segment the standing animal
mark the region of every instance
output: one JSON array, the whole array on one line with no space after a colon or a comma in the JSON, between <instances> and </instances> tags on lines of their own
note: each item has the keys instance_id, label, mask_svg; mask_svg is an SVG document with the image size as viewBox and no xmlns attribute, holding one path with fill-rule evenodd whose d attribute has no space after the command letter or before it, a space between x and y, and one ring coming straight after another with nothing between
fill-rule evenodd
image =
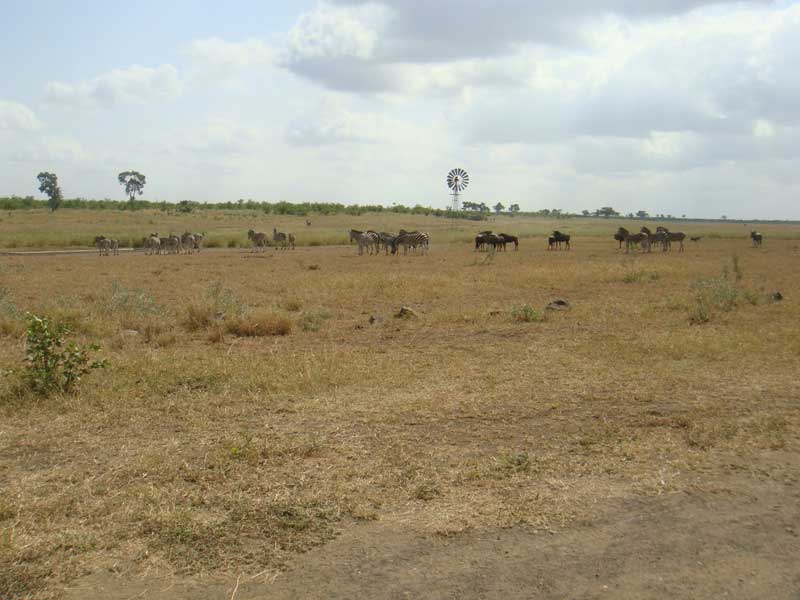
<instances>
[{"instance_id":1,"label":"standing animal","mask_svg":"<svg viewBox=\"0 0 800 600\"><path fill-rule=\"evenodd\" d=\"M667 232L665 235L665 240L664 244L665 250L671 250L671 242L679 242L679 252L684 252L684 241L686 237L686 234L682 232Z\"/></svg>"},{"instance_id":2,"label":"standing animal","mask_svg":"<svg viewBox=\"0 0 800 600\"><path fill-rule=\"evenodd\" d=\"M279 244L281 249L285 249L290 248L294 249L294 245L295 239L294 235L290 233L286 233L277 231L277 228L273 228L273 240L276 245L276 250Z\"/></svg>"},{"instance_id":3,"label":"standing animal","mask_svg":"<svg viewBox=\"0 0 800 600\"><path fill-rule=\"evenodd\" d=\"M518 251L519 241L517 236L501 233L498 235L503 238L505 243L513 243L516 251Z\"/></svg>"},{"instance_id":4,"label":"standing animal","mask_svg":"<svg viewBox=\"0 0 800 600\"><path fill-rule=\"evenodd\" d=\"M763 235L756 231L750 231L750 237L752 241L752 247L761 247L763 239Z\"/></svg>"},{"instance_id":5,"label":"standing animal","mask_svg":"<svg viewBox=\"0 0 800 600\"><path fill-rule=\"evenodd\" d=\"M386 232L378 232L379 240L379 250L381 246L385 250L385 254L388 255L390 250L392 249L394 240L395 240L396 236Z\"/></svg>"},{"instance_id":6,"label":"standing animal","mask_svg":"<svg viewBox=\"0 0 800 600\"><path fill-rule=\"evenodd\" d=\"M98 248L100 256L109 256L112 250L114 240L109 239L104 236L96 236L94 239L94 245Z\"/></svg>"},{"instance_id":7,"label":"standing animal","mask_svg":"<svg viewBox=\"0 0 800 600\"><path fill-rule=\"evenodd\" d=\"M392 253L396 254L399 246L403 246L405 256L408 252L408 248L410 247L414 250L419 247L421 254L425 254L429 248L429 236L427 233L418 231L412 232L406 232L402 229L399 235L394 239Z\"/></svg>"},{"instance_id":8,"label":"standing animal","mask_svg":"<svg viewBox=\"0 0 800 600\"><path fill-rule=\"evenodd\" d=\"M202 251L202 246L204 238L204 235L200 233L195 233L193 234L194 240L194 249L198 252Z\"/></svg>"},{"instance_id":9,"label":"standing animal","mask_svg":"<svg viewBox=\"0 0 800 600\"><path fill-rule=\"evenodd\" d=\"M702 238L702 236L694 236L689 239L693 242L699 242Z\"/></svg>"},{"instance_id":10,"label":"standing animal","mask_svg":"<svg viewBox=\"0 0 800 600\"><path fill-rule=\"evenodd\" d=\"M181 243L182 247L187 254L192 254L195 249L195 236L191 232L185 231L181 236Z\"/></svg>"},{"instance_id":11,"label":"standing animal","mask_svg":"<svg viewBox=\"0 0 800 600\"><path fill-rule=\"evenodd\" d=\"M555 237L551 235L551 236L548 237L548 251L556 250L557 246L557 241Z\"/></svg>"},{"instance_id":12,"label":"standing animal","mask_svg":"<svg viewBox=\"0 0 800 600\"><path fill-rule=\"evenodd\" d=\"M378 233L373 231L367 231L365 232L351 229L349 233L351 243L354 241L358 244L358 255L363 255L365 247L370 255L374 253L376 254L379 252L380 238Z\"/></svg>"},{"instance_id":13,"label":"standing animal","mask_svg":"<svg viewBox=\"0 0 800 600\"><path fill-rule=\"evenodd\" d=\"M168 237L164 237L160 238L160 247L165 250L167 254L178 254L181 252L182 248L181 238L178 236L171 233Z\"/></svg>"},{"instance_id":14,"label":"standing animal","mask_svg":"<svg viewBox=\"0 0 800 600\"><path fill-rule=\"evenodd\" d=\"M306 226L311 226L312 224L312 222L308 219L306 219L305 222Z\"/></svg>"},{"instance_id":15,"label":"standing animal","mask_svg":"<svg viewBox=\"0 0 800 600\"><path fill-rule=\"evenodd\" d=\"M267 245L267 234L260 232L256 232L250 228L247 233L248 239L252 245L251 254L259 251L264 252Z\"/></svg>"},{"instance_id":16,"label":"standing animal","mask_svg":"<svg viewBox=\"0 0 800 600\"><path fill-rule=\"evenodd\" d=\"M625 239L620 232L623 228L619 228L621 229L619 230L614 234L613 239L619 242L618 250L622 248L622 245L625 240Z\"/></svg>"},{"instance_id":17,"label":"standing animal","mask_svg":"<svg viewBox=\"0 0 800 600\"><path fill-rule=\"evenodd\" d=\"M143 238L143 247L147 255L159 254L161 250L161 241L157 233L155 233Z\"/></svg>"},{"instance_id":18,"label":"standing animal","mask_svg":"<svg viewBox=\"0 0 800 600\"><path fill-rule=\"evenodd\" d=\"M631 248L635 248L637 244L638 246L642 241L647 239L647 234L642 232L632 234L626 229L621 226L618 230L617 235L621 236L625 242L626 246L626 253L630 252Z\"/></svg>"},{"instance_id":19,"label":"standing animal","mask_svg":"<svg viewBox=\"0 0 800 600\"><path fill-rule=\"evenodd\" d=\"M556 245L558 249L561 249L563 243L566 250L570 250L570 242L571 236L568 234L564 234L556 229L551 236L555 239Z\"/></svg>"}]
</instances>

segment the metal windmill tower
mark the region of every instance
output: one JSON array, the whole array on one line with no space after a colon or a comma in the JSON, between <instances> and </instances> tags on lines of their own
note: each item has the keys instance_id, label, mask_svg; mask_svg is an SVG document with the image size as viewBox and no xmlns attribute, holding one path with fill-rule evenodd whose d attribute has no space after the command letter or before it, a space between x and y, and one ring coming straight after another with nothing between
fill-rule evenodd
<instances>
[{"instance_id":1,"label":"metal windmill tower","mask_svg":"<svg viewBox=\"0 0 800 600\"><path fill-rule=\"evenodd\" d=\"M469 175L464 169L456 168L449 172L446 179L448 187L452 190L452 198L451 208L454 213L461 209L459 198L459 193L463 191L469 184Z\"/></svg>"}]
</instances>

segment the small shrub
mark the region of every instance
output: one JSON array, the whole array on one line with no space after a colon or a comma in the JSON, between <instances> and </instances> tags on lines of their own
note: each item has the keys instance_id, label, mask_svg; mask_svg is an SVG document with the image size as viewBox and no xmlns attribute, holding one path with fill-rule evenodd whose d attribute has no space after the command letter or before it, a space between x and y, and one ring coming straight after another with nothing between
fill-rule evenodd
<instances>
[{"instance_id":1,"label":"small shrub","mask_svg":"<svg viewBox=\"0 0 800 600\"><path fill-rule=\"evenodd\" d=\"M277 336L282 336L290 334L293 327L293 323L288 317L270 312L255 314L239 317L225 321L225 331L231 334L242 337Z\"/></svg>"},{"instance_id":2,"label":"small shrub","mask_svg":"<svg viewBox=\"0 0 800 600\"><path fill-rule=\"evenodd\" d=\"M143 290L137 289L127 289L121 285L117 280L112 283L111 296L105 306L106 312L113 314L121 314L128 317L134 317L138 318L160 314L163 312L163 308L156 302L150 294Z\"/></svg>"},{"instance_id":3,"label":"small shrub","mask_svg":"<svg viewBox=\"0 0 800 600\"><path fill-rule=\"evenodd\" d=\"M622 283L637 283L645 281L656 281L660 278L660 274L655 271L636 270L632 270L625 273L622 278Z\"/></svg>"},{"instance_id":4,"label":"small shrub","mask_svg":"<svg viewBox=\"0 0 800 600\"><path fill-rule=\"evenodd\" d=\"M525 322L539 322L544 321L545 318L543 313L537 310L529 304L525 304L520 306L514 306L511 311L512 319L513 317L516 321Z\"/></svg>"},{"instance_id":5,"label":"small shrub","mask_svg":"<svg viewBox=\"0 0 800 600\"><path fill-rule=\"evenodd\" d=\"M22 379L29 389L41 394L46 394L55 390L72 391L82 377L95 369L105 368L107 364L105 360L90 361L90 353L99 350L99 345L93 344L83 348L72 342L64 345L65 338L71 331L65 326L54 327L48 318L37 316L29 313L25 315L27 321L25 363Z\"/></svg>"},{"instance_id":6,"label":"small shrub","mask_svg":"<svg viewBox=\"0 0 800 600\"><path fill-rule=\"evenodd\" d=\"M312 312L306 312L303 316L300 322L303 331L318 331L326 320L330 319L332 315L324 309Z\"/></svg>"}]
</instances>

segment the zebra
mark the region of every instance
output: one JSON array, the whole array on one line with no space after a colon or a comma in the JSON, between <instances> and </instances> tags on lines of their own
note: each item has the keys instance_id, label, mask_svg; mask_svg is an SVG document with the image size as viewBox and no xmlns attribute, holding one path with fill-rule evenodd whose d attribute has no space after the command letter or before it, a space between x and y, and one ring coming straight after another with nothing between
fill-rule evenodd
<instances>
[{"instance_id":1,"label":"zebra","mask_svg":"<svg viewBox=\"0 0 800 600\"><path fill-rule=\"evenodd\" d=\"M98 248L99 252L99 256L108 256L112 248L112 241L104 236L96 236L94 239L94 245Z\"/></svg>"},{"instance_id":2,"label":"zebra","mask_svg":"<svg viewBox=\"0 0 800 600\"><path fill-rule=\"evenodd\" d=\"M195 235L187 231L185 231L181 236L181 243L183 248L187 254L192 254L196 246Z\"/></svg>"},{"instance_id":3,"label":"zebra","mask_svg":"<svg viewBox=\"0 0 800 600\"><path fill-rule=\"evenodd\" d=\"M393 242L393 254L396 254L398 246L402 245L404 249L404 255L408 254L408 248L411 247L415 249L419 246L421 254L425 254L429 248L429 235L424 232L406 232L402 229L400 233Z\"/></svg>"},{"instance_id":4,"label":"zebra","mask_svg":"<svg viewBox=\"0 0 800 600\"><path fill-rule=\"evenodd\" d=\"M273 240L275 243L277 248L279 244L283 250L290 248L294 249L294 245L295 239L294 235L290 233L278 232L277 228L273 228Z\"/></svg>"},{"instance_id":5,"label":"zebra","mask_svg":"<svg viewBox=\"0 0 800 600\"><path fill-rule=\"evenodd\" d=\"M160 247L165 249L167 254L179 254L182 249L181 237L171 234L169 236L164 238L160 238Z\"/></svg>"},{"instance_id":6,"label":"zebra","mask_svg":"<svg viewBox=\"0 0 800 600\"><path fill-rule=\"evenodd\" d=\"M373 254L373 249L375 254L379 253L380 238L378 233L373 231L368 231L364 232L357 230L351 229L349 233L349 238L351 242L355 241L358 245L358 255L363 255L365 247L369 254Z\"/></svg>"},{"instance_id":7,"label":"zebra","mask_svg":"<svg viewBox=\"0 0 800 600\"><path fill-rule=\"evenodd\" d=\"M194 240L194 249L199 253L202 249L202 245L204 237L204 235L200 233L195 233L193 234Z\"/></svg>"},{"instance_id":8,"label":"zebra","mask_svg":"<svg viewBox=\"0 0 800 600\"><path fill-rule=\"evenodd\" d=\"M652 246L659 243L662 244L662 249L666 247L667 241L667 234L661 230L657 230L654 234L648 227L644 226L639 231L647 236L641 242L642 252L652 252Z\"/></svg>"},{"instance_id":9,"label":"zebra","mask_svg":"<svg viewBox=\"0 0 800 600\"><path fill-rule=\"evenodd\" d=\"M671 242L679 242L679 252L684 252L684 241L686 237L686 234L682 232L670 232L666 227L658 226L657 229L657 234L661 234L663 236L662 241L662 249L664 252L671 250Z\"/></svg>"},{"instance_id":10,"label":"zebra","mask_svg":"<svg viewBox=\"0 0 800 600\"><path fill-rule=\"evenodd\" d=\"M161 248L161 241L157 233L153 233L148 236L143 238L143 247L146 255L160 254Z\"/></svg>"},{"instance_id":11,"label":"zebra","mask_svg":"<svg viewBox=\"0 0 800 600\"><path fill-rule=\"evenodd\" d=\"M513 243L515 251L518 251L519 240L517 236L502 233L498 235L503 238L505 243ZM505 244L504 247L505 249Z\"/></svg>"},{"instance_id":12,"label":"zebra","mask_svg":"<svg viewBox=\"0 0 800 600\"><path fill-rule=\"evenodd\" d=\"M750 237L752 241L752 247L761 247L763 239L763 235L756 231L750 231Z\"/></svg>"},{"instance_id":13,"label":"zebra","mask_svg":"<svg viewBox=\"0 0 800 600\"><path fill-rule=\"evenodd\" d=\"M381 245L384 249L387 256L389 252L391 248L394 254L393 243L396 237L396 236L386 232L378 232L379 242L379 250Z\"/></svg>"},{"instance_id":14,"label":"zebra","mask_svg":"<svg viewBox=\"0 0 800 600\"><path fill-rule=\"evenodd\" d=\"M248 239L252 246L252 253L259 251L263 252L267 245L267 235L262 232L256 232L250 228L247 233Z\"/></svg>"},{"instance_id":15,"label":"zebra","mask_svg":"<svg viewBox=\"0 0 800 600\"><path fill-rule=\"evenodd\" d=\"M617 235L622 237L626 244L626 253L630 252L631 248L633 248L638 244L647 239L647 234L642 232L632 234L626 229L621 226L618 230Z\"/></svg>"}]
</instances>

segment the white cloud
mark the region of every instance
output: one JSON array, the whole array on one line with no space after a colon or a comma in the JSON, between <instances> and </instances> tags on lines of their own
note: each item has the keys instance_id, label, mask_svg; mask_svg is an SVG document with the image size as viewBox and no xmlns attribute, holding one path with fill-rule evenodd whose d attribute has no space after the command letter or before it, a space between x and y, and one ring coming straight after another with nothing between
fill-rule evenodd
<instances>
[{"instance_id":1,"label":"white cloud","mask_svg":"<svg viewBox=\"0 0 800 600\"><path fill-rule=\"evenodd\" d=\"M23 131L36 131L41 129L42 125L40 121L33 111L26 106L16 102L4 101L0 101L0 130Z\"/></svg>"},{"instance_id":2,"label":"white cloud","mask_svg":"<svg viewBox=\"0 0 800 600\"><path fill-rule=\"evenodd\" d=\"M61 165L70 164L89 163L92 159L91 155L78 140L68 136L59 136L46 135L33 138L28 137L18 139L14 144L7 157L12 162L51 164Z\"/></svg>"},{"instance_id":3,"label":"white cloud","mask_svg":"<svg viewBox=\"0 0 800 600\"><path fill-rule=\"evenodd\" d=\"M230 42L217 37L212 37L193 41L184 49L184 53L194 64L215 74L225 77L246 70L260 67L275 62L276 56L276 50L264 40L253 38L247 39L241 42Z\"/></svg>"},{"instance_id":4,"label":"white cloud","mask_svg":"<svg viewBox=\"0 0 800 600\"><path fill-rule=\"evenodd\" d=\"M113 108L127 103L142 104L157 100L172 99L179 95L184 86L175 67L167 63L155 68L134 65L125 69L115 69L91 80L74 83L50 82L46 84L44 100L50 104L84 108Z\"/></svg>"}]
</instances>

